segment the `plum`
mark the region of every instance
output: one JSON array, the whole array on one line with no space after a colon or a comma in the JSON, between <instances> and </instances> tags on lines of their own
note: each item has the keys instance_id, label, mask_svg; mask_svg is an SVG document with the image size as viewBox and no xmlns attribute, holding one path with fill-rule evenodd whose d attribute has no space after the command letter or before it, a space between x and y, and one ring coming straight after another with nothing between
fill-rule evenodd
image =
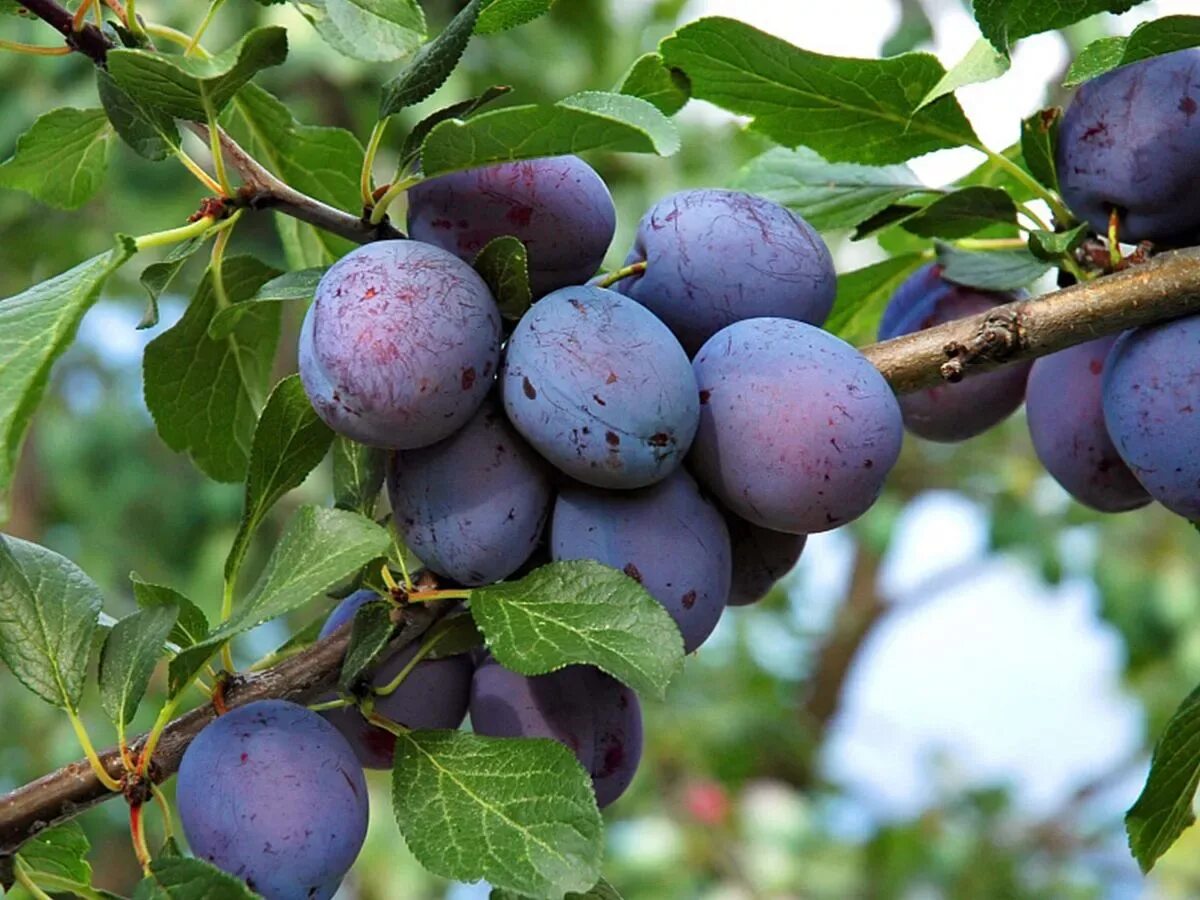
<instances>
[{"instance_id":1,"label":"plum","mask_svg":"<svg viewBox=\"0 0 1200 900\"><path fill-rule=\"evenodd\" d=\"M333 265L322 278L301 329L299 352L300 377L315 410L332 429L360 443L391 449L413 449L441 441L467 423L489 391L499 357L500 313L485 283L468 265L440 248L411 240L375 242L355 249Z\"/></svg>"},{"instance_id":2,"label":"plum","mask_svg":"<svg viewBox=\"0 0 1200 900\"><path fill-rule=\"evenodd\" d=\"M784 317L819 325L829 316L836 290L836 274L830 252L820 236L798 215L767 199L737 191L705 189L680 191L659 201L642 219L625 265L646 262L645 273L620 280L614 288L644 304L672 329L688 353L693 355L707 339L722 328L742 319L757 317Z\"/></svg>"},{"instance_id":3,"label":"plum","mask_svg":"<svg viewBox=\"0 0 1200 900\"><path fill-rule=\"evenodd\" d=\"M696 650L712 633L727 603L731 574L730 538L721 513L702 496L693 478L680 469L664 481L642 490L613 492L580 486L563 487L555 503L551 529L551 551L554 561L590 559L623 571L641 583L671 614L683 635L685 652Z\"/></svg>"},{"instance_id":4,"label":"plum","mask_svg":"<svg viewBox=\"0 0 1200 900\"><path fill-rule=\"evenodd\" d=\"M529 677L512 672L488 656L477 669L472 683L470 711L474 732L495 738L552 738L570 749L592 778L598 805L603 808L613 802L628 788L640 761L643 744L641 706L634 691L591 666L570 666L549 674Z\"/></svg>"},{"instance_id":5,"label":"plum","mask_svg":"<svg viewBox=\"0 0 1200 900\"><path fill-rule=\"evenodd\" d=\"M1018 363L993 371L971 376L958 383L948 383L899 397L905 426L910 432L931 441L956 442L978 435L1010 416L1022 404L1030 363ZM878 338L886 340L980 313L1018 298L1011 293L985 291L955 284L943 279L941 266L931 263L918 270L903 283L890 300L881 321Z\"/></svg>"},{"instance_id":6,"label":"plum","mask_svg":"<svg viewBox=\"0 0 1200 900\"><path fill-rule=\"evenodd\" d=\"M784 533L762 528L731 514L727 514L726 521L730 537L732 554L732 580L727 606L750 605L765 597L776 583L791 571L799 560L807 539L806 535Z\"/></svg>"},{"instance_id":7,"label":"plum","mask_svg":"<svg viewBox=\"0 0 1200 900\"><path fill-rule=\"evenodd\" d=\"M379 713L413 730L454 729L461 725L466 715L474 666L469 656L463 654L436 659L424 659L417 663L394 692L377 698L375 708ZM323 711L322 715L345 736L362 766L375 769L392 769L396 736L386 730L370 724L355 707ZM344 599L329 616L321 629L320 637L326 637L351 620L361 605L380 598L372 591L360 590ZM413 644L392 655L379 664L371 676L371 683L378 687L390 683L411 661L418 651L419 644Z\"/></svg>"},{"instance_id":8,"label":"plum","mask_svg":"<svg viewBox=\"0 0 1200 900\"><path fill-rule=\"evenodd\" d=\"M593 486L626 489L643 487L665 478L681 464L695 433L699 412L696 384L686 353L666 326L642 305L616 292L592 286L577 286L556 291L535 304L521 319L510 338L501 379L506 413L516 428L542 456L570 477Z\"/></svg>"},{"instance_id":9,"label":"plum","mask_svg":"<svg viewBox=\"0 0 1200 900\"><path fill-rule=\"evenodd\" d=\"M524 441L507 420L499 403L489 398L462 430L431 447L394 453L388 463L388 484L395 525L410 550L432 571L468 586L489 584L505 578L522 566L536 547L549 513L552 496L549 466Z\"/></svg>"},{"instance_id":10,"label":"plum","mask_svg":"<svg viewBox=\"0 0 1200 900\"><path fill-rule=\"evenodd\" d=\"M903 436L900 408L890 386L868 360L850 345L815 326L789 319L759 318L740 321L716 333L701 349L693 362L701 401L700 424L689 461L698 480L734 514L764 528L795 534L809 534L829 530L857 518L873 504L898 457Z\"/></svg>"},{"instance_id":11,"label":"plum","mask_svg":"<svg viewBox=\"0 0 1200 900\"><path fill-rule=\"evenodd\" d=\"M1027 418L1034 449L1040 461L1061 486L1081 503L1102 512L1118 512L1141 507L1150 502L1150 497L1122 460L1107 431L1102 404L1102 378L1105 362L1116 340L1115 335L1084 343L1038 359L1033 365L1026 393Z\"/></svg>"},{"instance_id":12,"label":"plum","mask_svg":"<svg viewBox=\"0 0 1200 900\"><path fill-rule=\"evenodd\" d=\"M560 156L493 165L441 176L420 183L408 191L408 227L411 237L439 246L470 262L494 238L509 235L519 238L527 248L531 288L536 298L559 288L587 281L599 268L614 236L616 218L612 197L598 173L576 156Z\"/></svg>"},{"instance_id":13,"label":"plum","mask_svg":"<svg viewBox=\"0 0 1200 900\"><path fill-rule=\"evenodd\" d=\"M1177 514L1193 520L1200 519L1200 457L1194 450L1200 443L1200 314L1186 317L1122 333L1110 351L1102 378L1102 402L1107 430L1122 459L1152 498Z\"/></svg>"},{"instance_id":14,"label":"plum","mask_svg":"<svg viewBox=\"0 0 1200 900\"><path fill-rule=\"evenodd\" d=\"M329 900L354 862L365 838L368 819L368 794L362 770L349 744L338 730L318 714L285 700L256 701L229 711L206 726L189 745L180 763L176 794L180 819L192 852L241 879L268 900Z\"/></svg>"},{"instance_id":15,"label":"plum","mask_svg":"<svg viewBox=\"0 0 1200 900\"><path fill-rule=\"evenodd\" d=\"M1200 49L1190 48L1139 61L1103 74L1082 85L1064 115L1057 139L1056 166L1062 197L1072 212L1101 234L1106 234L1111 211L1118 212L1120 239L1131 243L1147 239L1165 245L1193 244L1200 231L1200 90Z\"/></svg>"}]
</instances>

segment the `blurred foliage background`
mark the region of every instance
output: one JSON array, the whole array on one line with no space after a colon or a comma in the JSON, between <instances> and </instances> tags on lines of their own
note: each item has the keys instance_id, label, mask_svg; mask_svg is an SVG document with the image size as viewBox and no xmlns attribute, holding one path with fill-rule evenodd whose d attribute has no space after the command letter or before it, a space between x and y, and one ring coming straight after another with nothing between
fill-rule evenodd
<instances>
[{"instance_id":1,"label":"blurred foliage background","mask_svg":"<svg viewBox=\"0 0 1200 900\"><path fill-rule=\"evenodd\" d=\"M1154 734L1200 676L1200 617L1194 530L1158 509L1105 519L1071 503L1037 466L1020 413L999 429L961 446L942 447L910 439L883 500L853 528L812 540L799 569L758 607L728 613L718 636L694 658L664 704L646 703L648 752L631 792L610 811L607 875L627 898L1060 897L1199 896L1198 838L1191 832L1144 882L1124 849L1120 814L1137 793ZM219 605L221 562L239 521L241 488L209 482L157 438L141 397L140 356L145 343L178 316L187 297L169 296L158 329L134 331L144 302L133 265L126 267L85 322L79 342L59 365L22 457L9 531L69 555L105 589L112 615L131 612L130 571ZM438 102L510 83L515 101L553 100L582 89L608 87L691 10L685 1L560 0L552 16L514 32L477 41ZM108 189L77 213L39 208L17 193L0 194L0 296L7 296L110 246L114 230L142 233L178 225L200 199L172 164L152 165L117 144ZM374 119L379 85L391 69L350 62L330 50L291 8L239 3L224 7L205 43L220 48L262 20L291 27L291 58L260 79L306 122L344 126L364 139ZM682 116L683 151L671 160L614 155L590 157L613 190L621 222L610 263L619 264L640 214L656 199L683 186L724 186L765 144L725 117L692 110ZM82 58L38 59L0 54L0 156L40 112L58 105L94 106L92 67ZM0 673L0 791L80 755L66 720ZM479 896L478 890L439 883L411 861L389 817L386 777L372 775L375 809L370 840L340 897L380 900ZM93 842L98 885L127 892L137 877L123 805L113 802L81 819ZM963 709L1003 731L1041 736L1035 752L991 768L962 747ZM275 509L248 566L256 570L294 505L329 498L327 466ZM927 46L933 35L921 3L881 0L900 13L887 52ZM256 215L238 228L236 248L284 264L270 215ZM292 620L265 626L238 647L245 663L324 612L316 604ZM923 675L875 695L890 645ZM917 771L932 772L902 809L870 794ZM151 13L177 28L194 28L202 4L155 4ZM1044 631L1065 585L1084 594L1083 613ZM1075 766L1030 804L1026 787L1057 766L1061 749ZM1099 641L1112 665L1095 679L1072 670ZM863 742L863 717L899 691L905 697ZM4 20L4 38L47 42L38 23ZM1107 732L1108 712L1090 732L1071 724L1117 704L1124 732ZM1072 45L1127 24L1100 18L1065 36ZM431 29L440 28L455 11L451 0L427 0ZM912 728L931 737L935 758L912 760ZM840 263L864 258L842 235L828 235ZM282 340L279 372L293 370L294 340ZM900 646L913 629L929 638L917 655ZM195 284L201 266L195 259L176 285ZM94 736L109 741L102 715L90 715ZM1006 605L1025 618L1001 628ZM960 616L920 617L931 609L966 611ZM154 710L147 702L136 725L147 726ZM1000 564L1002 580L978 586ZM407 125L427 109L408 110Z\"/></svg>"}]
</instances>

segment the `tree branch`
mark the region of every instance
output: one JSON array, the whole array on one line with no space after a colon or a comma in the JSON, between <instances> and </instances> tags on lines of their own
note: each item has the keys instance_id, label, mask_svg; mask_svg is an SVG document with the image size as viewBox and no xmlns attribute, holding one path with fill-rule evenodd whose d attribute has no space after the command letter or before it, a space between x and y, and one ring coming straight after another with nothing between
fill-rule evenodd
<instances>
[{"instance_id":1,"label":"tree branch","mask_svg":"<svg viewBox=\"0 0 1200 900\"><path fill-rule=\"evenodd\" d=\"M1123 330L1200 311L1200 247L1163 254L1118 273L1041 296L1000 306L990 311L862 348L862 352L883 374L897 393L908 393L1022 360L1029 360Z\"/></svg>"},{"instance_id":2,"label":"tree branch","mask_svg":"<svg viewBox=\"0 0 1200 900\"><path fill-rule=\"evenodd\" d=\"M68 10L53 0L17 0L20 4L35 16L47 22L64 36L68 47L91 58L97 66L104 67L106 63L107 52L113 45L95 25L86 24L78 31L74 30L73 17Z\"/></svg>"},{"instance_id":3,"label":"tree branch","mask_svg":"<svg viewBox=\"0 0 1200 900\"><path fill-rule=\"evenodd\" d=\"M44 829L70 819L105 800L120 796L103 787L85 760L78 760L0 797L0 857L16 852L25 841ZM336 681L349 640L350 625L270 669L257 674L233 677L226 686L224 699L229 709L263 699L284 699L303 703L330 689ZM159 784L176 772L188 744L217 714L208 703L176 718L165 727L155 753L150 775ZM416 641L431 625L448 612L451 604L445 602L405 606L400 630L391 647L396 651ZM125 774L118 750L114 747L101 754L101 760L114 779ZM132 741L130 746L135 757L146 741L145 733Z\"/></svg>"}]
</instances>

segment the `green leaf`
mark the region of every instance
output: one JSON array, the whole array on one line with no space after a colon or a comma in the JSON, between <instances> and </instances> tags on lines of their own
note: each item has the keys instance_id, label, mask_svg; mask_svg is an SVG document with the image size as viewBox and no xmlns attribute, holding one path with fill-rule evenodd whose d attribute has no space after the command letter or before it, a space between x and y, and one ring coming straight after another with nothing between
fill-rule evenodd
<instances>
[{"instance_id":1,"label":"green leaf","mask_svg":"<svg viewBox=\"0 0 1200 900\"><path fill-rule=\"evenodd\" d=\"M153 609L164 606L176 609L179 614L167 637L169 641L182 649L193 645L208 636L209 626L205 614L195 604L182 594L169 587L145 582L133 572L130 576L133 586L135 599L141 609Z\"/></svg>"},{"instance_id":2,"label":"green leaf","mask_svg":"<svg viewBox=\"0 0 1200 900\"><path fill-rule=\"evenodd\" d=\"M1063 86L1075 86L1117 67L1156 56L1200 45L1200 17L1178 15L1165 17L1138 25L1128 37L1105 37L1088 44L1071 64Z\"/></svg>"},{"instance_id":3,"label":"green leaf","mask_svg":"<svg viewBox=\"0 0 1200 900\"><path fill-rule=\"evenodd\" d=\"M1050 264L1037 258L1027 250L967 251L958 249L948 245L939 245L938 250L939 260L944 267L942 275L946 279L963 285L996 291L1013 290L1025 287L1051 268Z\"/></svg>"},{"instance_id":4,"label":"green leaf","mask_svg":"<svg viewBox=\"0 0 1200 900\"><path fill-rule=\"evenodd\" d=\"M624 77L618 89L619 93L637 97L651 103L665 115L674 115L689 101L691 88L687 78L680 70L667 68L660 53L647 53L637 59Z\"/></svg>"},{"instance_id":5,"label":"green leaf","mask_svg":"<svg viewBox=\"0 0 1200 900\"><path fill-rule=\"evenodd\" d=\"M586 91L551 105L527 105L486 112L466 121L450 120L440 123L429 134L422 147L422 168L427 177L493 163L577 153L594 149L614 151L654 153L665 156L673 154L679 147L678 134L670 121L650 103L635 97Z\"/></svg>"},{"instance_id":6,"label":"green leaf","mask_svg":"<svg viewBox=\"0 0 1200 900\"><path fill-rule=\"evenodd\" d=\"M209 270L180 321L149 344L145 350L143 369L146 404L166 445L179 452L187 452L200 470L217 481L241 481L245 476L254 429L268 387L270 372L279 333L280 310L276 304L254 304L228 336L218 341L208 337L208 327L218 305ZM236 302L250 297L278 272L248 255L226 258L223 278L230 300Z\"/></svg>"},{"instance_id":7,"label":"green leaf","mask_svg":"<svg viewBox=\"0 0 1200 900\"><path fill-rule=\"evenodd\" d=\"M1035 113L1022 121L1021 142L1023 159L1030 172L1040 183L1054 191L1058 191L1058 182L1055 161L1055 152L1062 115L1062 109L1053 107Z\"/></svg>"},{"instance_id":8,"label":"green leaf","mask_svg":"<svg viewBox=\"0 0 1200 900\"><path fill-rule=\"evenodd\" d=\"M900 0L901 15L892 34L884 41L879 55L886 57L896 55L914 50L923 43L932 43L934 37L933 28L928 16L919 0Z\"/></svg>"},{"instance_id":9,"label":"green leaf","mask_svg":"<svg viewBox=\"0 0 1200 900\"><path fill-rule=\"evenodd\" d=\"M905 219L901 225L905 230L923 237L966 238L997 224L1011 226L1016 229L1016 208L1010 196L1004 190L982 187L967 187L946 194Z\"/></svg>"},{"instance_id":10,"label":"green leaf","mask_svg":"<svg viewBox=\"0 0 1200 900\"><path fill-rule=\"evenodd\" d=\"M254 667L255 672L272 667L282 660L298 653L317 642L326 619L327 615L321 615L304 627L290 636L287 641L256 663Z\"/></svg>"},{"instance_id":11,"label":"green leaf","mask_svg":"<svg viewBox=\"0 0 1200 900\"><path fill-rule=\"evenodd\" d=\"M179 608L168 604L158 604L138 611L120 620L110 631L102 649L99 664L99 686L102 705L112 721L121 727L131 721L145 693L157 662L164 651L164 644L175 625L179 612Z\"/></svg>"},{"instance_id":12,"label":"green leaf","mask_svg":"<svg viewBox=\"0 0 1200 900\"><path fill-rule=\"evenodd\" d=\"M921 109L919 104L946 72L932 55L915 53L879 60L833 57L806 51L733 19L714 17L688 24L663 42L659 49L668 65L682 70L691 81L692 95L753 119L751 127L785 146L808 145L830 161L878 165L899 162L934 150L980 143L954 97L946 96Z\"/></svg>"},{"instance_id":13,"label":"green leaf","mask_svg":"<svg viewBox=\"0 0 1200 900\"><path fill-rule=\"evenodd\" d=\"M1196 689L1183 701L1167 723L1154 748L1149 773L1143 790L1124 818L1130 847L1143 872L1149 872L1155 863L1194 821L1193 802L1200 779L1200 689Z\"/></svg>"},{"instance_id":14,"label":"green leaf","mask_svg":"<svg viewBox=\"0 0 1200 900\"><path fill-rule=\"evenodd\" d=\"M246 487L242 519L225 564L225 579L234 579L241 566L253 536L267 513L284 494L300 485L325 456L334 438L334 433L318 416L309 400L298 375L291 375L279 382L268 399L254 431L246 477Z\"/></svg>"},{"instance_id":15,"label":"green leaf","mask_svg":"<svg viewBox=\"0 0 1200 900\"><path fill-rule=\"evenodd\" d=\"M388 62L407 57L418 49L425 40L426 26L424 15L418 0L293 0L293 4L310 22L326 42L344 56L368 62Z\"/></svg>"},{"instance_id":16,"label":"green leaf","mask_svg":"<svg viewBox=\"0 0 1200 900\"><path fill-rule=\"evenodd\" d=\"M834 306L824 327L832 333L852 343L865 343L874 339L879 320L886 305L898 287L918 268L927 261L921 253L910 253L889 258L864 268L839 274Z\"/></svg>"},{"instance_id":17,"label":"green leaf","mask_svg":"<svg viewBox=\"0 0 1200 900\"><path fill-rule=\"evenodd\" d=\"M608 881L602 879L589 890L583 893L571 892L565 895L563 900L622 900L621 895ZM525 896L507 890L495 888L490 892L489 900L528 900Z\"/></svg>"},{"instance_id":18,"label":"green leaf","mask_svg":"<svg viewBox=\"0 0 1200 900\"><path fill-rule=\"evenodd\" d=\"M448 617L440 621L430 633L426 635L424 644L432 646L423 658L432 660L456 656L484 646L484 640L470 613L466 612Z\"/></svg>"},{"instance_id":19,"label":"green leaf","mask_svg":"<svg viewBox=\"0 0 1200 900\"><path fill-rule=\"evenodd\" d=\"M474 31L479 14L481 0L470 0L438 36L423 47L407 67L384 85L380 103L379 118L384 119L431 96L448 78L460 60Z\"/></svg>"},{"instance_id":20,"label":"green leaf","mask_svg":"<svg viewBox=\"0 0 1200 900\"><path fill-rule=\"evenodd\" d=\"M113 49L108 53L108 71L118 86L138 104L183 119L201 121L206 119L206 106L218 114L241 87L260 70L283 63L287 54L287 40L285 28L272 26L255 29L247 34L233 47L208 59L145 50Z\"/></svg>"},{"instance_id":21,"label":"green leaf","mask_svg":"<svg viewBox=\"0 0 1200 900\"><path fill-rule=\"evenodd\" d=\"M1015 202L1024 202L1037 197L1025 182L1015 177L1009 167L993 158L989 158L954 183L958 187L979 186L1000 188L1008 192ZM1025 169L1020 143L1015 143L1004 150L998 156L1021 169Z\"/></svg>"},{"instance_id":22,"label":"green leaf","mask_svg":"<svg viewBox=\"0 0 1200 900\"><path fill-rule=\"evenodd\" d=\"M345 129L303 125L296 120L283 103L266 91L251 83L239 92L235 102L253 137L255 155L290 186L338 209L360 211L362 203L359 181L364 155L363 148L355 136ZM322 258L306 261L304 265L330 264L354 247L352 243L322 230L279 214L277 218L290 223L287 227L299 230L320 249Z\"/></svg>"},{"instance_id":23,"label":"green leaf","mask_svg":"<svg viewBox=\"0 0 1200 900\"><path fill-rule=\"evenodd\" d=\"M938 99L954 92L963 87L996 79L1008 71L1011 64L1007 55L1000 53L986 40L980 38L968 51L965 56L934 85L923 98L918 108L924 108Z\"/></svg>"},{"instance_id":24,"label":"green leaf","mask_svg":"<svg viewBox=\"0 0 1200 900\"><path fill-rule=\"evenodd\" d=\"M76 822L69 822L39 832L23 844L17 855L31 873L38 873L69 881L81 885L90 885L92 880L92 870L87 858L90 850L90 844L81 826Z\"/></svg>"},{"instance_id":25,"label":"green leaf","mask_svg":"<svg viewBox=\"0 0 1200 900\"><path fill-rule=\"evenodd\" d=\"M97 68L97 89L101 103L115 132L140 156L155 161L166 159L180 147L180 136L173 116L151 105L144 104L124 91L106 70Z\"/></svg>"},{"instance_id":26,"label":"green leaf","mask_svg":"<svg viewBox=\"0 0 1200 900\"><path fill-rule=\"evenodd\" d=\"M112 132L105 111L97 109L59 108L40 116L28 130L18 138L14 155L0 165L0 187L23 191L41 202L63 209L75 209L92 197L101 185L106 171Z\"/></svg>"},{"instance_id":27,"label":"green leaf","mask_svg":"<svg viewBox=\"0 0 1200 900\"><path fill-rule=\"evenodd\" d=\"M116 250L95 257L62 274L34 286L19 294L0 300L0 522L8 517L4 501L25 432L45 390L51 367L73 340L82 317L97 299L106 280L129 256L129 249L123 245Z\"/></svg>"},{"instance_id":28,"label":"green leaf","mask_svg":"<svg viewBox=\"0 0 1200 900\"><path fill-rule=\"evenodd\" d=\"M1145 0L974 0L974 15L982 33L1000 52L1007 53L1009 46L1024 37L1068 26L1092 15L1103 12L1120 13L1127 11Z\"/></svg>"},{"instance_id":29,"label":"green leaf","mask_svg":"<svg viewBox=\"0 0 1200 900\"><path fill-rule=\"evenodd\" d=\"M510 29L529 22L549 12L555 0L484 0L475 31L480 34L490 34Z\"/></svg>"},{"instance_id":30,"label":"green leaf","mask_svg":"<svg viewBox=\"0 0 1200 900\"><path fill-rule=\"evenodd\" d=\"M386 455L385 451L355 442L342 436L335 438L333 454L333 490L335 506L341 509L355 511L369 518L374 516L380 490L384 482Z\"/></svg>"},{"instance_id":31,"label":"green leaf","mask_svg":"<svg viewBox=\"0 0 1200 900\"><path fill-rule=\"evenodd\" d=\"M555 741L487 738L458 731L409 732L397 737L392 784L393 811L404 839L418 861L433 874L465 882L487 879L494 886L538 898L558 900L564 893L586 890L598 880L602 849L602 824L590 780L570 750Z\"/></svg>"},{"instance_id":32,"label":"green leaf","mask_svg":"<svg viewBox=\"0 0 1200 900\"><path fill-rule=\"evenodd\" d=\"M262 303L301 302L306 303L312 300L321 278L328 269L324 265L285 273L263 284L253 296L217 311L208 328L209 337L218 340L229 335L245 313Z\"/></svg>"},{"instance_id":33,"label":"green leaf","mask_svg":"<svg viewBox=\"0 0 1200 900\"><path fill-rule=\"evenodd\" d=\"M1029 249L1034 256L1040 259L1052 262L1067 256L1082 244L1088 236L1090 227L1087 223L1083 223L1067 231L1061 232L1051 232L1039 230L1029 232Z\"/></svg>"},{"instance_id":34,"label":"green leaf","mask_svg":"<svg viewBox=\"0 0 1200 900\"><path fill-rule=\"evenodd\" d=\"M529 276L527 252L525 246L517 237L503 236L491 240L478 254L472 264L488 286L503 317L516 322L532 304L533 299Z\"/></svg>"},{"instance_id":35,"label":"green leaf","mask_svg":"<svg viewBox=\"0 0 1200 900\"><path fill-rule=\"evenodd\" d=\"M671 616L638 582L623 573L593 561L555 562L540 568L520 580L474 589L471 594L471 611L494 656L504 666L523 675L545 674L574 663L594 664L640 693L661 697L683 663L683 640Z\"/></svg>"},{"instance_id":36,"label":"green leaf","mask_svg":"<svg viewBox=\"0 0 1200 900\"><path fill-rule=\"evenodd\" d=\"M405 138L399 154L400 166L406 168L419 157L422 143L433 128L442 122L452 119L466 120L484 106L507 94L513 90L508 86L498 85L490 87L477 96L448 106L431 113L415 125Z\"/></svg>"},{"instance_id":37,"label":"green leaf","mask_svg":"<svg viewBox=\"0 0 1200 900\"><path fill-rule=\"evenodd\" d=\"M138 884L132 900L261 900L260 896L249 889L244 881L222 871L202 860L191 857L159 857L151 863L151 873Z\"/></svg>"},{"instance_id":38,"label":"green leaf","mask_svg":"<svg viewBox=\"0 0 1200 900\"><path fill-rule=\"evenodd\" d=\"M207 236L197 236L175 245L162 260L149 265L143 270L139 281L149 294L147 309L136 328L142 329L155 326L159 319L158 300L190 257L206 243Z\"/></svg>"},{"instance_id":39,"label":"green leaf","mask_svg":"<svg viewBox=\"0 0 1200 900\"><path fill-rule=\"evenodd\" d=\"M365 603L356 612L352 622L350 639L340 672L338 686L344 692L350 692L356 683L377 660L389 642L395 627L391 617L394 606L391 602L382 601Z\"/></svg>"},{"instance_id":40,"label":"green leaf","mask_svg":"<svg viewBox=\"0 0 1200 900\"><path fill-rule=\"evenodd\" d=\"M828 163L812 150L776 148L752 160L735 178L734 185L738 189L765 197L793 210L820 232L854 227L911 194L937 193L922 184L914 173L905 165L881 167Z\"/></svg>"},{"instance_id":41,"label":"green leaf","mask_svg":"<svg viewBox=\"0 0 1200 900\"><path fill-rule=\"evenodd\" d=\"M254 588L228 621L220 625L203 640L180 653L170 664L169 689L172 697L182 690L207 660L224 642L241 633L299 607L355 572L368 562L385 554L391 544L388 533L369 519L347 511L304 506L295 513L282 534Z\"/></svg>"},{"instance_id":42,"label":"green leaf","mask_svg":"<svg viewBox=\"0 0 1200 900\"><path fill-rule=\"evenodd\" d=\"M48 703L69 710L76 709L85 681L93 634L97 626L102 600L99 589L90 578L71 561L41 546L0 534L0 656L20 682Z\"/></svg>"}]
</instances>

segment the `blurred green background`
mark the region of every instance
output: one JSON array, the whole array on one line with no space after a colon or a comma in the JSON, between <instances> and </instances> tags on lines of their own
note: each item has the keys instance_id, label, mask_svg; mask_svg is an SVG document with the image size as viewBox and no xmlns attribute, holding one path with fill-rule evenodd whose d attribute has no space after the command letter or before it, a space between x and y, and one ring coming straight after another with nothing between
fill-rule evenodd
<instances>
[{"instance_id":1,"label":"blurred green background","mask_svg":"<svg viewBox=\"0 0 1200 900\"><path fill-rule=\"evenodd\" d=\"M935 446L911 438L880 504L853 527L813 539L797 571L755 608L732 611L662 704L646 702L648 748L633 789L609 811L607 875L627 898L1200 897L1200 837L1191 831L1144 881L1125 850L1120 816L1140 788L1150 744L1175 706L1200 680L1200 593L1194 573L1198 537L1186 523L1156 509L1105 518L1074 505L1038 467L1020 413L997 430L958 447ZM212 611L219 605L221 565L242 507L240 486L211 484L157 438L140 393L141 348L179 315L186 297L167 297L162 324L146 333L133 330L145 300L128 265L85 321L78 343L58 366L24 451L8 530L69 555L103 587L114 617L133 610L128 573L176 587ZM959 0L846 0L842 3L560 0L552 16L508 34L477 40L437 101L469 96L492 84L512 84L517 103L615 85L632 60L681 22L704 11L743 12L810 49L866 54L936 48L948 64L974 35ZM152 165L116 145L107 190L77 213L37 207L20 194L0 193L0 297L9 295L110 246L114 230L142 233L175 226L194 210L200 195L172 164ZM379 85L394 68L351 62L331 51L292 9L237 2L224 8L205 42L219 48L262 20L291 28L291 58L261 78L304 122L340 125L365 138L373 121ZM588 157L615 192L621 224L609 263L619 264L639 216L655 199L683 186L724 186L765 145L729 117L695 104L682 115L683 151L672 160L614 155ZM39 113L58 105L95 106L90 65L81 58L36 59L0 53L0 156ZM66 720L0 673L0 791L80 755ZM374 775L371 838L339 897L383 900L487 895L426 876L407 853L389 817L386 777ZM93 843L97 885L128 893L138 876L122 804L110 803L81 819ZM1051 79L1075 48L1104 32L1127 33L1137 19L1100 17L1016 54L1035 74L1026 112L1058 94ZM278 505L248 565L260 566L281 523L298 503L330 497L327 465ZM234 247L284 264L270 215L255 215L238 227ZM325 611L315 606L249 636L237 649L246 663ZM827 235L843 271L880 258L881 248ZM203 6L158 3L143 11L179 28L194 29ZM49 41L37 23L3 20L4 38ZM426 0L431 29L449 20L454 2ZM85 717L99 742L113 739L94 701ZM294 339L284 337L278 361L279 373L294 370ZM984 93L967 109L977 118L998 115ZM1140 19L1184 8L1182 3L1139 6ZM1016 115L980 131L1016 136ZM193 285L200 271L195 260L176 284ZM136 726L148 726L154 705L146 703ZM942 172L935 160L919 170L927 178Z\"/></svg>"}]
</instances>

